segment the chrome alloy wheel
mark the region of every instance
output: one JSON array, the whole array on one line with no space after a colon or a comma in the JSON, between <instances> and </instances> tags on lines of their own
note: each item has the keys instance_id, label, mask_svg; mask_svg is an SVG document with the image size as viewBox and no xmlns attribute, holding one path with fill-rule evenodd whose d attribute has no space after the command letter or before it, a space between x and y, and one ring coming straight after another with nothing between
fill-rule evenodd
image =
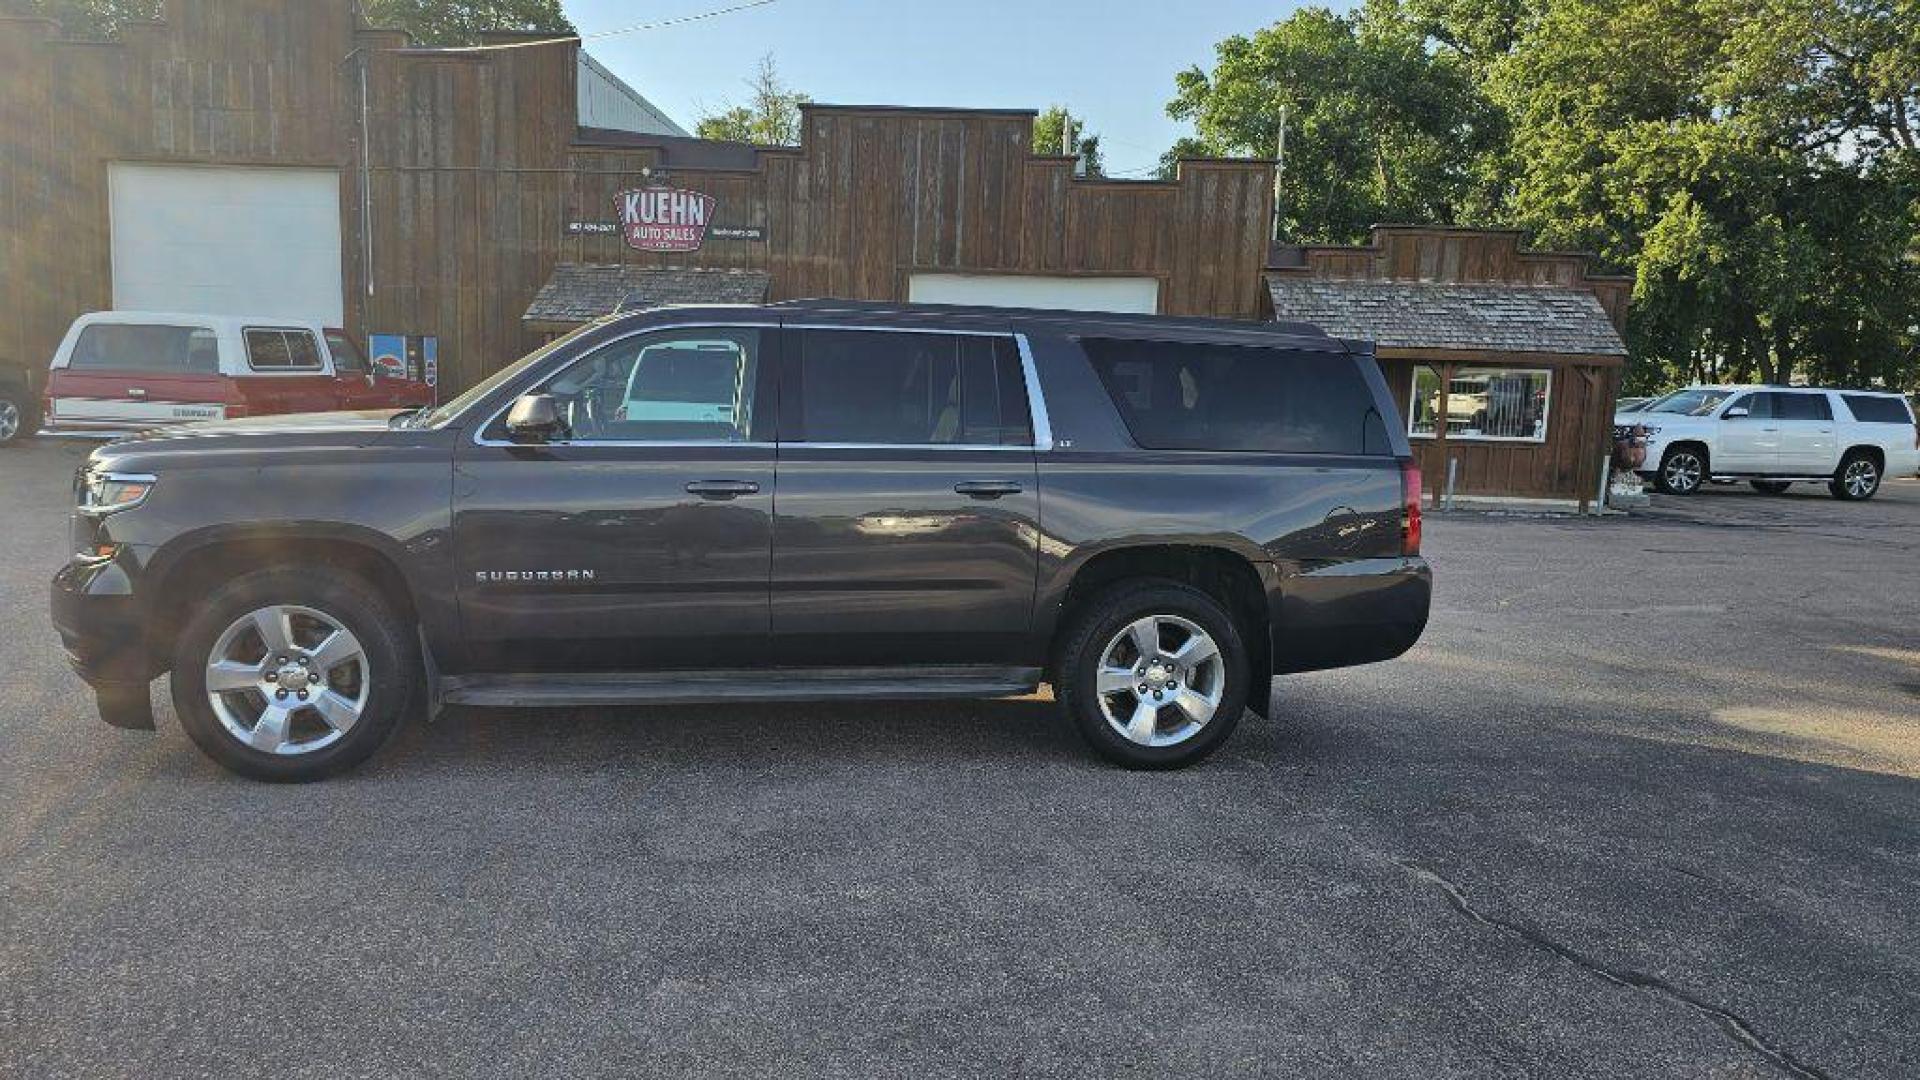
<instances>
[{"instance_id":1,"label":"chrome alloy wheel","mask_svg":"<svg viewBox=\"0 0 1920 1080\"><path fill-rule=\"evenodd\" d=\"M0 399L0 443L4 443L15 437L21 429L21 414L19 408L12 400Z\"/></svg>"},{"instance_id":2,"label":"chrome alloy wheel","mask_svg":"<svg viewBox=\"0 0 1920 1080\"><path fill-rule=\"evenodd\" d=\"M1121 630L1103 649L1096 677L1096 695L1104 717L1113 730L1132 743L1150 747L1173 746L1191 739L1213 719L1226 689L1226 666L1218 645L1204 629L1188 619L1170 615L1152 615L1137 620Z\"/></svg>"},{"instance_id":3,"label":"chrome alloy wheel","mask_svg":"<svg viewBox=\"0 0 1920 1080\"><path fill-rule=\"evenodd\" d=\"M372 676L360 641L336 619L312 608L284 605L259 609L236 620L216 640L206 665L206 695L217 718L233 738L259 752L284 756L311 753L335 744L356 724L367 706Z\"/></svg>"},{"instance_id":4,"label":"chrome alloy wheel","mask_svg":"<svg viewBox=\"0 0 1920 1080\"><path fill-rule=\"evenodd\" d=\"M1854 498L1865 498L1875 490L1879 481L1877 467L1870 459L1862 457L1854 460L1846 468L1842 476L1842 482L1848 494Z\"/></svg>"},{"instance_id":5,"label":"chrome alloy wheel","mask_svg":"<svg viewBox=\"0 0 1920 1080\"><path fill-rule=\"evenodd\" d=\"M1666 485L1677 492L1690 493L1701 485L1703 477L1704 467L1700 457L1689 451L1680 451L1669 456L1663 468Z\"/></svg>"}]
</instances>

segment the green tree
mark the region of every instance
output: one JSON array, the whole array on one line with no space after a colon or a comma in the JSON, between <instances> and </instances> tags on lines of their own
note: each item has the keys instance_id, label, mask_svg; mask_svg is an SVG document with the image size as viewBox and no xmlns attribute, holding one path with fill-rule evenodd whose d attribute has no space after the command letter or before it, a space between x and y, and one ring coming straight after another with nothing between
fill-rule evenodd
<instances>
[{"instance_id":1,"label":"green tree","mask_svg":"<svg viewBox=\"0 0 1920 1080\"><path fill-rule=\"evenodd\" d=\"M457 46L478 44L483 31L517 31L572 35L576 30L562 12L560 0L361 0L362 11L370 25L406 30L421 44L435 46Z\"/></svg>"},{"instance_id":2,"label":"green tree","mask_svg":"<svg viewBox=\"0 0 1920 1080\"><path fill-rule=\"evenodd\" d=\"M1558 0L1489 68L1494 95L1512 120L1510 218L1549 245L1587 247L1636 274L1630 381L1643 386L1690 379L1880 381L1909 387L1915 378L1920 307L1920 170L1909 134L1920 66L1913 66L1916 17L1913 0Z\"/></svg>"},{"instance_id":3,"label":"green tree","mask_svg":"<svg viewBox=\"0 0 1920 1080\"><path fill-rule=\"evenodd\" d=\"M79 38L102 38L110 36L120 23L132 20L152 19L160 14L161 0L0 0L0 13L23 15L36 15L53 19L60 23L65 36Z\"/></svg>"},{"instance_id":4,"label":"green tree","mask_svg":"<svg viewBox=\"0 0 1920 1080\"><path fill-rule=\"evenodd\" d=\"M698 119L695 133L699 138L782 146L798 145L801 139L801 105L809 101L809 97L786 86L779 76L772 54L766 54L758 62L754 76L746 81L752 92L750 104L732 106L717 112L707 112Z\"/></svg>"},{"instance_id":5,"label":"green tree","mask_svg":"<svg viewBox=\"0 0 1920 1080\"><path fill-rule=\"evenodd\" d=\"M1065 107L1056 105L1040 113L1034 121L1032 145L1034 153L1042 155L1061 155L1063 147L1063 127L1071 115ZM1074 155L1077 159L1074 170L1077 175L1098 177L1104 175L1104 163L1100 147L1099 136L1088 131L1083 122L1076 122Z\"/></svg>"},{"instance_id":6,"label":"green tree","mask_svg":"<svg viewBox=\"0 0 1920 1080\"><path fill-rule=\"evenodd\" d=\"M1324 8L1303 8L1279 24L1219 43L1213 71L1192 68L1176 76L1178 94L1166 109L1171 117L1193 121L1198 135L1171 150L1162 170L1177 156L1200 154L1275 156L1283 107L1287 116L1287 145L1280 209L1283 232L1304 241L1359 241L1371 225L1382 221L1455 222L1486 217L1492 199L1483 189L1481 162L1502 140L1501 114L1475 87L1464 64L1431 48L1417 26L1393 5L1374 3L1356 15L1338 15Z\"/></svg>"}]
</instances>

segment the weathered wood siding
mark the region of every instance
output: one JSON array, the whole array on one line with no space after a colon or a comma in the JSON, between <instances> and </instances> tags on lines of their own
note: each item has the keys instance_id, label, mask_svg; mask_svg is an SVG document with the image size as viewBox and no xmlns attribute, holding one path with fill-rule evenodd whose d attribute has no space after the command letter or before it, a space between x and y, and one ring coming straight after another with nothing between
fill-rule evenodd
<instances>
[{"instance_id":1,"label":"weathered wood siding","mask_svg":"<svg viewBox=\"0 0 1920 1080\"><path fill-rule=\"evenodd\" d=\"M558 261L759 268L771 271L777 299L816 295L901 300L913 271L1131 275L1157 277L1167 313L1259 317L1271 173L1266 162L1187 162L1175 184L1073 180L1067 160L1030 154L1031 113L808 107L801 148L759 152L752 170L675 170L666 181L715 196L719 225L763 227L764 242L710 238L699 253L665 256L630 251L617 236L567 236L567 221L610 219L615 192L647 183L639 170L660 164L656 150L577 145L577 65L571 45L465 53L410 49L404 36L355 26L350 0L170 0L163 21L126 27L115 44L63 42L43 20L0 18L0 363L43 366L74 316L112 304L106 169L111 161L322 167L340 171L346 315L350 330L437 335L445 385L460 389L538 343L519 317ZM365 72L369 215L362 215L362 65Z\"/></svg>"},{"instance_id":2,"label":"weathered wood siding","mask_svg":"<svg viewBox=\"0 0 1920 1080\"><path fill-rule=\"evenodd\" d=\"M1271 174L1265 162L1187 161L1177 182L1151 183L1073 179L1068 160L1030 154L1032 114L808 106L800 148L760 152L755 170L675 169L662 181L717 197L716 224L765 228L765 242L711 238L697 254L652 254L630 250L617 235L567 237L564 257L577 262L765 269L772 273L776 298L831 296L884 300L904 300L910 274L922 271L1142 276L1160 279L1165 312L1258 318ZM650 149L574 147L570 160L573 185L567 213L575 220L607 219L617 192L640 183L640 169L661 166Z\"/></svg>"}]
</instances>

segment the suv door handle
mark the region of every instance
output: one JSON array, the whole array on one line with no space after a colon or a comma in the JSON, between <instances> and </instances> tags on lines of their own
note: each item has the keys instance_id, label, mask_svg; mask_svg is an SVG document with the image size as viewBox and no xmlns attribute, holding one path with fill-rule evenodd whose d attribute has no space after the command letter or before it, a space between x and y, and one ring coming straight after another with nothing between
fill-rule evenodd
<instances>
[{"instance_id":1,"label":"suv door handle","mask_svg":"<svg viewBox=\"0 0 1920 1080\"><path fill-rule=\"evenodd\" d=\"M999 481L973 481L957 483L953 487L956 493L979 499L996 499L1004 496L1018 494L1023 491L1022 485L1013 482Z\"/></svg>"},{"instance_id":2,"label":"suv door handle","mask_svg":"<svg viewBox=\"0 0 1920 1080\"><path fill-rule=\"evenodd\" d=\"M760 486L757 482L743 481L693 481L684 486L687 492L709 500L720 501L733 499L743 495L757 494L760 490Z\"/></svg>"}]
</instances>

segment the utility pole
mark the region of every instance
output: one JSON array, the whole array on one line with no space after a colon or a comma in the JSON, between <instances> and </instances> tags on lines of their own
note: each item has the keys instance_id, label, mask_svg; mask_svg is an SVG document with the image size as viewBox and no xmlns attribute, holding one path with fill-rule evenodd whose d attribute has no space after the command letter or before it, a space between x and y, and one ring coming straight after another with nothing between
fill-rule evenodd
<instances>
[{"instance_id":1,"label":"utility pole","mask_svg":"<svg viewBox=\"0 0 1920 1080\"><path fill-rule=\"evenodd\" d=\"M1279 127L1277 141L1276 169L1273 192L1272 239L1276 243L1281 240L1281 201L1286 163L1288 115L1288 105L1282 104L1279 111Z\"/></svg>"}]
</instances>

